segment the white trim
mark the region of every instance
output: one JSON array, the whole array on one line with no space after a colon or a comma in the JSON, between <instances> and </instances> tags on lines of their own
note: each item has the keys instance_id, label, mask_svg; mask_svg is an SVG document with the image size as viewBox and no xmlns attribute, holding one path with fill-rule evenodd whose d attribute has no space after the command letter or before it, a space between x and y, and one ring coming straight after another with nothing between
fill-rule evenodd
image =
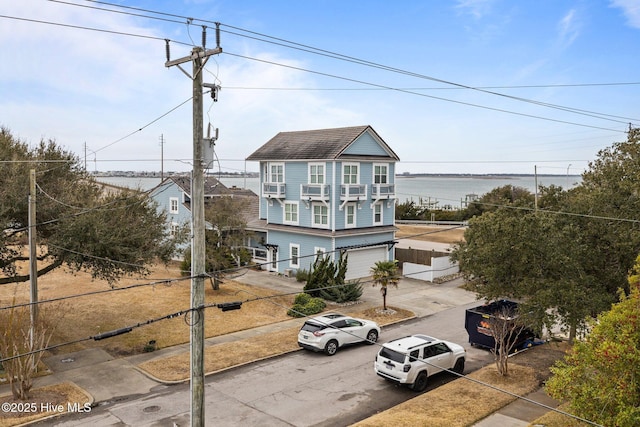
<instances>
[{"instance_id":1,"label":"white trim","mask_svg":"<svg viewBox=\"0 0 640 427\"><path fill-rule=\"evenodd\" d=\"M372 168L372 183L375 184L390 184L390 180L389 173L390 167L389 163L373 163ZM385 182L376 182L376 175L378 175L375 171L377 166L378 167L385 167L386 171L385 178ZM378 174L381 176L382 176L382 174Z\"/></svg>"},{"instance_id":2,"label":"white trim","mask_svg":"<svg viewBox=\"0 0 640 427\"><path fill-rule=\"evenodd\" d=\"M284 183L286 182L285 177L285 167L284 163L280 162L269 162L268 165L268 173L265 182L270 183ZM272 180L273 171L271 169L275 167L281 167L282 169L282 179L280 180ZM276 175L281 175L277 173L276 173Z\"/></svg>"},{"instance_id":3,"label":"white trim","mask_svg":"<svg viewBox=\"0 0 640 427\"><path fill-rule=\"evenodd\" d=\"M344 213L345 213L344 222L345 220L344 227L347 228L356 228L357 224L357 203L353 202L350 202L345 204ZM353 215L353 223L350 224L348 221L349 215L349 209L352 208L353 210L352 217Z\"/></svg>"},{"instance_id":4,"label":"white trim","mask_svg":"<svg viewBox=\"0 0 640 427\"><path fill-rule=\"evenodd\" d=\"M383 203L379 202L373 205L372 209L372 213L373 225L382 225L383 223L383 214L384 210L383 207ZM380 221L376 221L376 208L380 208Z\"/></svg>"},{"instance_id":5,"label":"white trim","mask_svg":"<svg viewBox=\"0 0 640 427\"><path fill-rule=\"evenodd\" d=\"M326 184L326 165L325 163L317 162L312 162L308 163L308 183L311 184ZM312 180L312 173L311 171L312 167L316 167L316 172L313 176L320 177L322 181L323 182L317 182L319 181L313 182ZM318 174L317 171L318 166L322 168L322 174Z\"/></svg>"},{"instance_id":6,"label":"white trim","mask_svg":"<svg viewBox=\"0 0 640 427\"><path fill-rule=\"evenodd\" d=\"M299 219L300 215L299 202L297 201L285 201L283 204L283 224L294 225L299 225ZM295 220L287 220L287 214L286 210L287 206L294 206L295 208Z\"/></svg>"},{"instance_id":7,"label":"white trim","mask_svg":"<svg viewBox=\"0 0 640 427\"><path fill-rule=\"evenodd\" d=\"M354 162L344 162L343 164L342 162L341 180L341 184L344 185L359 185L360 183L360 163ZM345 167L347 166L351 166L349 167L355 166L357 169L356 178L356 182L345 182ZM354 174L350 173L349 175L350 177Z\"/></svg>"},{"instance_id":8,"label":"white trim","mask_svg":"<svg viewBox=\"0 0 640 427\"><path fill-rule=\"evenodd\" d=\"M170 197L169 200L169 213L174 214L178 214L179 212L179 198L177 197Z\"/></svg>"},{"instance_id":9,"label":"white trim","mask_svg":"<svg viewBox=\"0 0 640 427\"><path fill-rule=\"evenodd\" d=\"M295 268L299 268L300 266L300 246L301 245L297 244L290 243L289 248L289 267ZM296 254L294 258L294 256L293 252L294 248L296 250ZM295 259L295 263L294 264L294 259Z\"/></svg>"},{"instance_id":10,"label":"white trim","mask_svg":"<svg viewBox=\"0 0 640 427\"><path fill-rule=\"evenodd\" d=\"M312 227L330 229L329 217L330 219L330 208L326 204L322 203L315 202L311 204L311 221ZM326 217L327 223L325 224L316 222L316 218L315 209L318 208L326 210L326 215L321 215Z\"/></svg>"}]
</instances>

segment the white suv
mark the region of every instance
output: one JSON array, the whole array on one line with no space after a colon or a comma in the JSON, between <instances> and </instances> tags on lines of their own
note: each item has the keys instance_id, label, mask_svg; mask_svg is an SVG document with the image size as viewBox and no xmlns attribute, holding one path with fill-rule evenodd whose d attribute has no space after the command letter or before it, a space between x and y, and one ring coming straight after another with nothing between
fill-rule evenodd
<instances>
[{"instance_id":1,"label":"white suv","mask_svg":"<svg viewBox=\"0 0 640 427\"><path fill-rule=\"evenodd\" d=\"M363 342L370 344L374 344L377 340L380 333L380 328L377 323L369 320L359 319L335 313L330 313L309 319L304 324L298 334L298 343L300 347L314 351L323 351L330 356L334 355L341 346L348 344Z\"/></svg>"},{"instance_id":2,"label":"white suv","mask_svg":"<svg viewBox=\"0 0 640 427\"><path fill-rule=\"evenodd\" d=\"M464 369L466 350L460 345L424 335L412 335L385 343L377 354L374 364L376 374L390 381L400 384L406 384L412 389L419 392L424 391L427 386L428 377L444 370L451 370L459 374L463 373Z\"/></svg>"}]
</instances>

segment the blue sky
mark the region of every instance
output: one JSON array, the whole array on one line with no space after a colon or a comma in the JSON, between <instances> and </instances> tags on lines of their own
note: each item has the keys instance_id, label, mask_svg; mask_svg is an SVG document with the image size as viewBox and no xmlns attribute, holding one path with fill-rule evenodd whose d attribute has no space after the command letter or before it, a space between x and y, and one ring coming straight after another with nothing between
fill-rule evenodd
<instances>
[{"instance_id":1,"label":"blue sky","mask_svg":"<svg viewBox=\"0 0 640 427\"><path fill-rule=\"evenodd\" d=\"M397 172L430 173L509 173L580 174L602 149L625 139L629 123L640 126L640 0L563 1L551 0L372 1L124 0L105 0L120 7L85 0L0 2L0 124L31 145L49 137L87 161L88 170L159 170L162 157L165 171L191 170L192 140L191 80L176 67L165 68L165 39L170 39L171 59L189 55L192 45L201 45L203 24L207 26L207 48L215 47L214 22L220 22L222 54L209 57L203 80L222 86L217 103L204 96L204 123L219 129L214 172L257 171L257 165L243 160L278 132L370 124L400 157Z\"/></svg>"}]
</instances>

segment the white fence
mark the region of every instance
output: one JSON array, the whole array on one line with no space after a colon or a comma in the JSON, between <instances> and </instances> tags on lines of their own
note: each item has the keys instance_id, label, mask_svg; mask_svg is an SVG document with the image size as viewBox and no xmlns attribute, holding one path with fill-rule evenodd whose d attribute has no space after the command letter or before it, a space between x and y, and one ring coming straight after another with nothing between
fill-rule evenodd
<instances>
[{"instance_id":1,"label":"white fence","mask_svg":"<svg viewBox=\"0 0 640 427\"><path fill-rule=\"evenodd\" d=\"M447 256L443 257L431 257L431 266L427 265L404 262L402 268L403 276L414 279L433 282L436 278L455 274L459 272L459 267L457 263L452 263L450 257Z\"/></svg>"}]
</instances>

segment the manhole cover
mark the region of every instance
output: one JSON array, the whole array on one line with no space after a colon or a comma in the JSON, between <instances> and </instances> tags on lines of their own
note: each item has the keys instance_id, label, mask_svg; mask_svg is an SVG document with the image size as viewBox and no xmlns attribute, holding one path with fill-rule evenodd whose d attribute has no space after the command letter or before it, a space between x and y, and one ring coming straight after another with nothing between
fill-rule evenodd
<instances>
[{"instance_id":1,"label":"manhole cover","mask_svg":"<svg viewBox=\"0 0 640 427\"><path fill-rule=\"evenodd\" d=\"M151 406L145 407L143 410L143 412L148 413L158 412L161 408L161 407L157 405L153 405Z\"/></svg>"},{"instance_id":2,"label":"manhole cover","mask_svg":"<svg viewBox=\"0 0 640 427\"><path fill-rule=\"evenodd\" d=\"M75 359L73 358L64 358L66 359L61 359L61 363L70 363L75 361Z\"/></svg>"}]
</instances>

